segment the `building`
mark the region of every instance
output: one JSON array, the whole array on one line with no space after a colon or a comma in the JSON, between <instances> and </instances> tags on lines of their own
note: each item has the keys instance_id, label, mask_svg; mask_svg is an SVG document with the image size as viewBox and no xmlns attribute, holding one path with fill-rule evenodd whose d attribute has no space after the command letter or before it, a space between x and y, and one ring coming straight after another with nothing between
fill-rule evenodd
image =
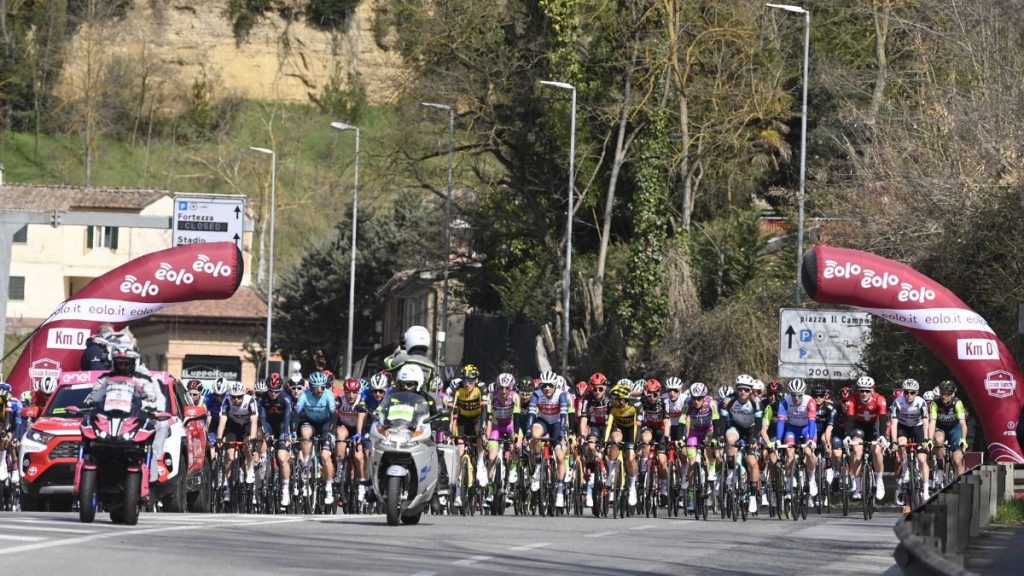
<instances>
[{"instance_id":1,"label":"building","mask_svg":"<svg viewBox=\"0 0 1024 576\"><path fill-rule=\"evenodd\" d=\"M170 229L140 228L120 228L112 226L45 225L29 224L14 233L7 295L6 332L20 339L41 324L64 301L97 277L140 256L172 247L172 238ZM247 362L243 346L254 340L253 334L265 330L266 305L253 290L247 273L237 294L228 300L184 303L164 310L161 314L132 326L147 365L152 369L167 370L179 376L184 367L209 363L211 358L229 359L217 365L232 366L240 362L239 375L249 381L255 378L255 367ZM15 184L4 184L0 180L0 209L51 212L94 212L172 217L174 193L162 190L93 188ZM249 249L252 235L249 225L243 240L243 261L248 270L252 261Z\"/></svg>"}]
</instances>

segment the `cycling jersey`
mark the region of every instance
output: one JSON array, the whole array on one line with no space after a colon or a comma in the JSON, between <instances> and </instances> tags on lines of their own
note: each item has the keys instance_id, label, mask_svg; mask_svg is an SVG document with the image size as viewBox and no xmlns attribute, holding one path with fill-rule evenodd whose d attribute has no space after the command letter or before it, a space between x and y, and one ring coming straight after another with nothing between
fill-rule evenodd
<instances>
[{"instance_id":1,"label":"cycling jersey","mask_svg":"<svg viewBox=\"0 0 1024 576\"><path fill-rule=\"evenodd\" d=\"M599 399L592 394L587 396L584 400L581 411L581 417L587 417L589 427L606 425L611 407L611 402L609 396L605 395L603 398Z\"/></svg>"},{"instance_id":2,"label":"cycling jersey","mask_svg":"<svg viewBox=\"0 0 1024 576\"><path fill-rule=\"evenodd\" d=\"M667 415L672 426L678 426L686 404L686 396L682 394L678 394L675 400L672 400L670 395L667 394L663 396L665 402Z\"/></svg>"},{"instance_id":3,"label":"cycling jersey","mask_svg":"<svg viewBox=\"0 0 1024 576\"><path fill-rule=\"evenodd\" d=\"M469 419L475 419L480 417L484 406L481 391L478 386L474 386L472 390L464 387L454 391L453 401L455 408L455 415L460 418Z\"/></svg>"},{"instance_id":4,"label":"cycling jersey","mask_svg":"<svg viewBox=\"0 0 1024 576\"><path fill-rule=\"evenodd\" d=\"M259 410L255 398L248 394L244 394L242 402L237 404L232 401L231 396L225 396L220 410L220 414L236 424L245 424L249 422L251 417L259 414Z\"/></svg>"},{"instance_id":5,"label":"cycling jersey","mask_svg":"<svg viewBox=\"0 0 1024 576\"><path fill-rule=\"evenodd\" d=\"M867 402L862 401L860 394L855 395L852 403L848 406L847 415L853 418L855 423L874 423L881 419L883 415L887 414L887 406L885 397L874 391Z\"/></svg>"},{"instance_id":6,"label":"cycling jersey","mask_svg":"<svg viewBox=\"0 0 1024 576\"><path fill-rule=\"evenodd\" d=\"M501 393L496 393L490 396L488 400L487 410L493 423L499 425L506 425L512 422L515 416L520 413L520 403L518 393L510 392L505 400L501 400Z\"/></svg>"},{"instance_id":7,"label":"cycling jersey","mask_svg":"<svg viewBox=\"0 0 1024 576\"><path fill-rule=\"evenodd\" d=\"M286 395L280 394L275 398L268 396L264 397L259 404L261 412L261 419L274 429L278 435L290 432L292 407L291 402Z\"/></svg>"},{"instance_id":8,"label":"cycling jersey","mask_svg":"<svg viewBox=\"0 0 1024 576\"><path fill-rule=\"evenodd\" d=\"M217 395L210 393L202 400L207 409L207 413L211 416L211 425L210 429L215 431L219 423L220 416L223 403L226 398L226 395Z\"/></svg>"},{"instance_id":9,"label":"cycling jersey","mask_svg":"<svg viewBox=\"0 0 1024 576\"><path fill-rule=\"evenodd\" d=\"M717 403L713 398L706 396L706 400L702 406L698 406L692 398L688 400L684 408L684 415L689 418L691 430L701 430L706 434L712 427L715 421L719 419L718 407Z\"/></svg>"},{"instance_id":10,"label":"cycling jersey","mask_svg":"<svg viewBox=\"0 0 1024 576\"><path fill-rule=\"evenodd\" d=\"M792 433L796 439L817 439L817 425L816 416L817 406L815 400L808 395L802 395L798 398L788 394L779 402L779 409L776 427L777 438L785 438L787 433Z\"/></svg>"},{"instance_id":11,"label":"cycling jersey","mask_svg":"<svg viewBox=\"0 0 1024 576\"><path fill-rule=\"evenodd\" d=\"M734 397L724 405L720 412L722 416L728 418L732 426L745 431L756 427L763 415L763 412L758 401L751 396L744 402Z\"/></svg>"},{"instance_id":12,"label":"cycling jersey","mask_svg":"<svg viewBox=\"0 0 1024 576\"><path fill-rule=\"evenodd\" d=\"M837 411L835 405L830 401L826 400L817 406L817 427L819 435L829 426L834 426Z\"/></svg>"},{"instance_id":13,"label":"cycling jersey","mask_svg":"<svg viewBox=\"0 0 1024 576\"><path fill-rule=\"evenodd\" d=\"M933 402L930 408L930 418L936 422L937 427L945 429L958 425L960 421L966 419L966 411L962 402L958 399L954 399L951 403L945 404L940 400Z\"/></svg>"},{"instance_id":14,"label":"cycling jersey","mask_svg":"<svg viewBox=\"0 0 1024 576\"><path fill-rule=\"evenodd\" d=\"M919 427L924 425L925 421L929 418L929 414L926 402L923 398L917 395L911 403L907 401L906 395L901 395L893 404L891 410L891 417L896 420L900 425L908 427Z\"/></svg>"},{"instance_id":15,"label":"cycling jersey","mask_svg":"<svg viewBox=\"0 0 1024 576\"><path fill-rule=\"evenodd\" d=\"M298 402L295 408L295 415L301 415L307 420L314 423L322 424L329 422L335 414L336 408L334 395L325 391L318 399L314 394L312 390L305 390L299 398Z\"/></svg>"},{"instance_id":16,"label":"cycling jersey","mask_svg":"<svg viewBox=\"0 0 1024 576\"><path fill-rule=\"evenodd\" d=\"M636 435L636 424L639 418L640 412L637 405L630 401L627 401L618 406L613 405L609 410L609 415L608 424L605 429L604 442L607 442L613 429L617 428L622 430L624 446L628 448L632 446Z\"/></svg>"},{"instance_id":17,"label":"cycling jersey","mask_svg":"<svg viewBox=\"0 0 1024 576\"><path fill-rule=\"evenodd\" d=\"M662 430L667 419L667 412L665 404L660 396L653 401L649 401L646 397L641 402L642 417L644 425L654 430Z\"/></svg>"},{"instance_id":18,"label":"cycling jersey","mask_svg":"<svg viewBox=\"0 0 1024 576\"><path fill-rule=\"evenodd\" d=\"M568 412L567 398L564 393L556 393L549 399L542 390L537 390L531 397L529 407L529 414L537 419L550 423L560 422L563 416L567 416Z\"/></svg>"},{"instance_id":19,"label":"cycling jersey","mask_svg":"<svg viewBox=\"0 0 1024 576\"><path fill-rule=\"evenodd\" d=\"M359 432L355 429L358 424L359 416L367 412L366 407L361 398L357 397L355 401L350 403L344 393L335 399L336 412L338 425L344 425L352 431Z\"/></svg>"}]
</instances>

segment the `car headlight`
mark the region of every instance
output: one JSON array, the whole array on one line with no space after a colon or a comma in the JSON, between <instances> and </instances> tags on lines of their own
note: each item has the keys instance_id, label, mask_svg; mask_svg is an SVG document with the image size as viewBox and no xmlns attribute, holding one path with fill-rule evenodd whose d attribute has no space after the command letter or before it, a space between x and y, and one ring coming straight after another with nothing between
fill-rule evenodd
<instances>
[{"instance_id":1,"label":"car headlight","mask_svg":"<svg viewBox=\"0 0 1024 576\"><path fill-rule=\"evenodd\" d=\"M28 434L28 438L33 441L44 445L48 444L55 436L54 434L47 433L34 429L30 429Z\"/></svg>"}]
</instances>

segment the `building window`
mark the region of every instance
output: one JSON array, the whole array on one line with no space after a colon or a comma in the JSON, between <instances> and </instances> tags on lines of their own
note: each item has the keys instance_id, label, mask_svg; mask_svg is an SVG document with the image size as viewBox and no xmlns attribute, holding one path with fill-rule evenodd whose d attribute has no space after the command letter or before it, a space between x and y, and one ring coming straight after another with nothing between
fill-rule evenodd
<instances>
[{"instance_id":1,"label":"building window","mask_svg":"<svg viewBox=\"0 0 1024 576\"><path fill-rule=\"evenodd\" d=\"M87 248L107 248L111 250L116 250L118 246L118 228L106 226L89 226L87 229Z\"/></svg>"},{"instance_id":2,"label":"building window","mask_svg":"<svg viewBox=\"0 0 1024 576\"><path fill-rule=\"evenodd\" d=\"M9 276L9 300L16 301L23 301L25 294L25 277L21 276Z\"/></svg>"},{"instance_id":3,"label":"building window","mask_svg":"<svg viewBox=\"0 0 1024 576\"><path fill-rule=\"evenodd\" d=\"M25 225L16 232L13 237L13 242L23 244L27 243L27 225Z\"/></svg>"}]
</instances>

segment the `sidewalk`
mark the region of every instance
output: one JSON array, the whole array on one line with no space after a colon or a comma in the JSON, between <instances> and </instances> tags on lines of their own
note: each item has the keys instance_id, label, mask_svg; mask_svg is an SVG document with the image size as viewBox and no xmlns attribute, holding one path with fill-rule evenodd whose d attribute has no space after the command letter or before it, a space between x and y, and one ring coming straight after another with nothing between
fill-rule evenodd
<instances>
[{"instance_id":1,"label":"sidewalk","mask_svg":"<svg viewBox=\"0 0 1024 576\"><path fill-rule=\"evenodd\" d=\"M989 526L968 549L964 562L964 568L980 575L1002 575L1021 574L1024 570L1024 527Z\"/></svg>"}]
</instances>

